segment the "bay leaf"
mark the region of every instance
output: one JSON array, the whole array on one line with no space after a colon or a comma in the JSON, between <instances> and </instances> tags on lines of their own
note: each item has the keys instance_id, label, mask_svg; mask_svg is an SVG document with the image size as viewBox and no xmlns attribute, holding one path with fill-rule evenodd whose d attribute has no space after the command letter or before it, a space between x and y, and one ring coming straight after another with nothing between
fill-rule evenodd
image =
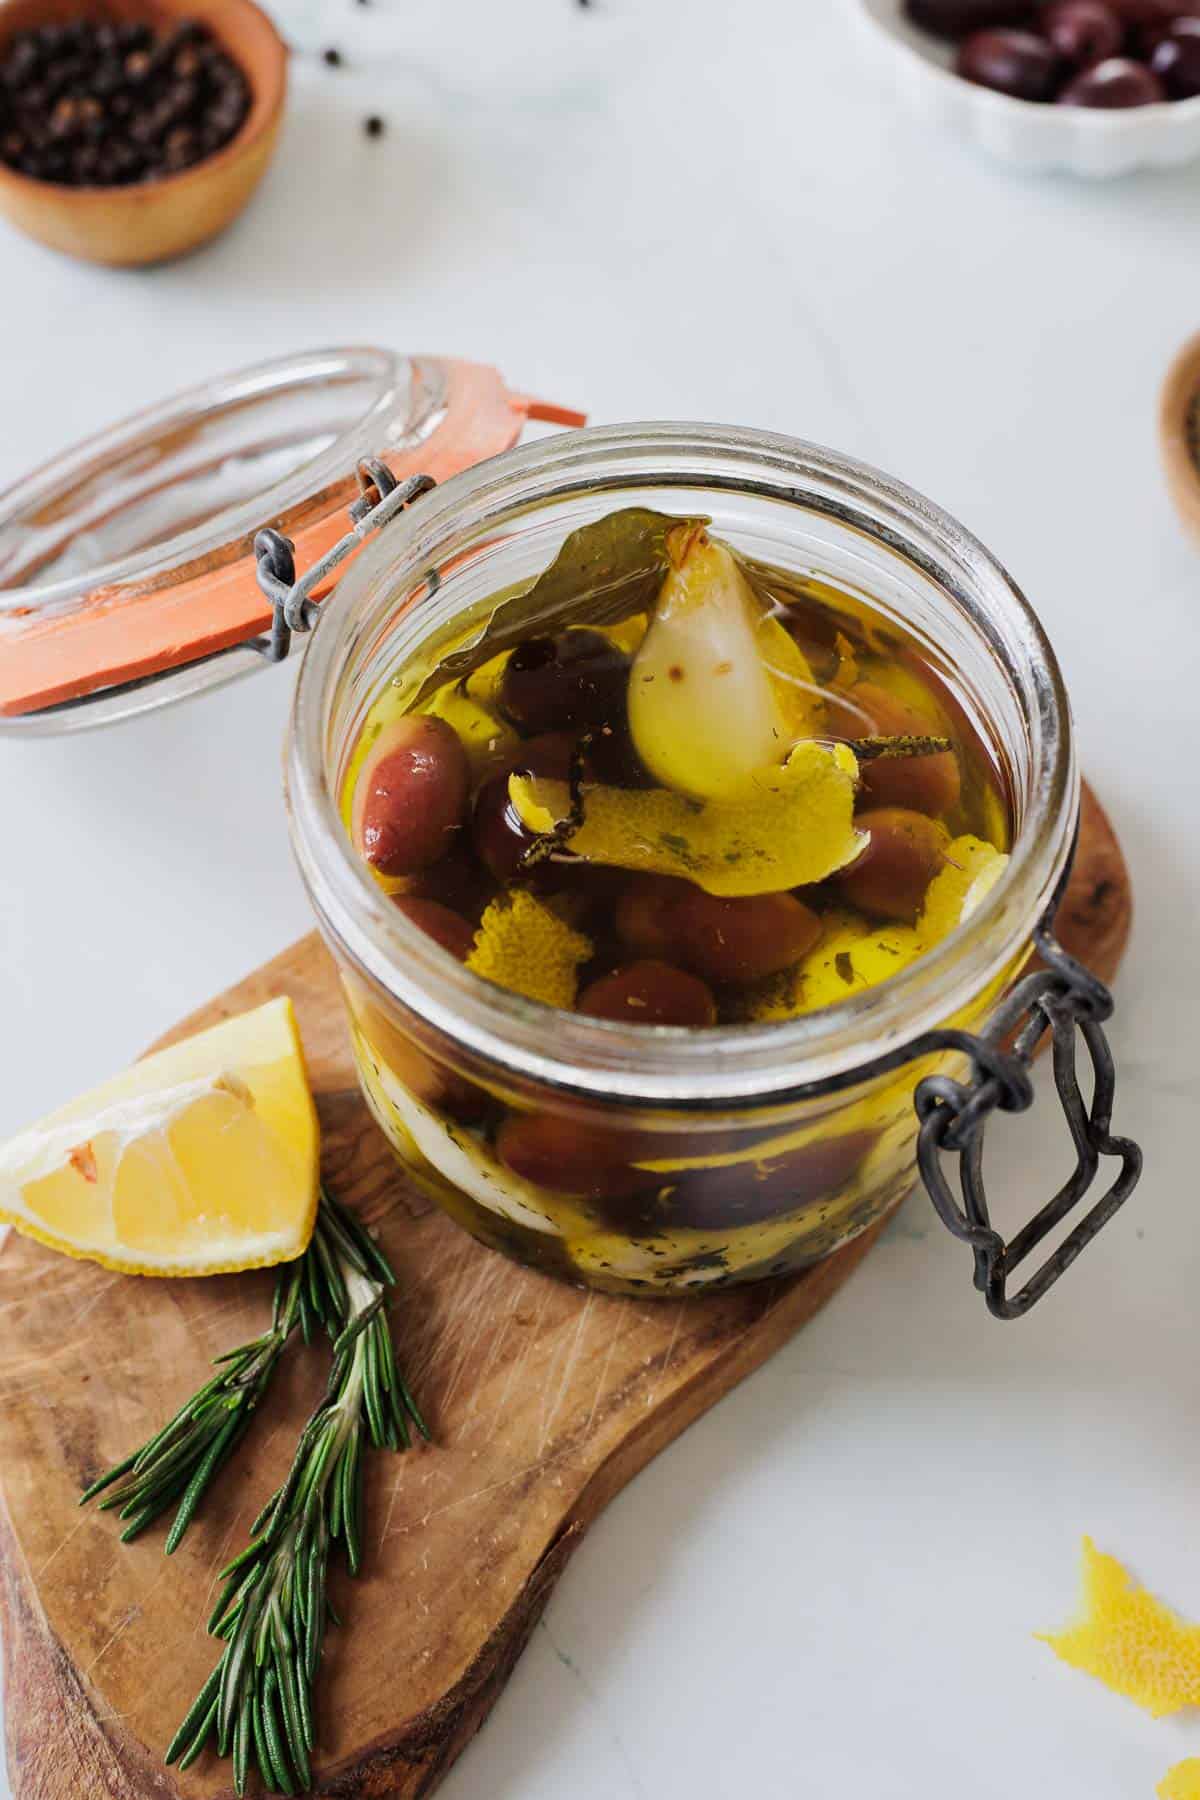
<instances>
[{"instance_id":1,"label":"bay leaf","mask_svg":"<svg viewBox=\"0 0 1200 1800\"><path fill-rule=\"evenodd\" d=\"M651 608L667 571L666 534L680 524L708 524L707 519L680 518L639 507L616 510L568 535L554 561L530 586L500 601L477 636L447 653L425 677L411 704L416 709L448 682L462 680L496 655L533 634L551 633L578 623L610 627Z\"/></svg>"}]
</instances>

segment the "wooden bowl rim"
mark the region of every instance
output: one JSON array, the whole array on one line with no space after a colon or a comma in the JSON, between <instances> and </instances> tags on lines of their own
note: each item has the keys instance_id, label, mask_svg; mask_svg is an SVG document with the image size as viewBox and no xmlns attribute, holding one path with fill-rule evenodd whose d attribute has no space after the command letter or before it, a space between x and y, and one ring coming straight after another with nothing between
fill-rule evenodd
<instances>
[{"instance_id":1,"label":"wooden bowl rim","mask_svg":"<svg viewBox=\"0 0 1200 1800\"><path fill-rule=\"evenodd\" d=\"M1190 446L1187 425L1188 415L1200 391L1200 333L1196 333L1180 350L1171 365L1164 383L1160 411L1160 435L1169 488L1178 511L1194 530L1200 531L1200 468Z\"/></svg>"},{"instance_id":2,"label":"wooden bowl rim","mask_svg":"<svg viewBox=\"0 0 1200 1800\"><path fill-rule=\"evenodd\" d=\"M286 96L286 72L290 51L274 22L256 0L225 0L225 12L239 12L261 24L270 53L265 73L255 80L226 36L206 18L202 22L220 38L252 85L251 105L240 129L221 149L182 170L153 181L82 187L40 180L0 162L0 186L58 205L85 210L125 203L145 206L152 197L166 193L177 194L185 184L208 178L237 161L277 126ZM188 0L152 0L145 11L191 17ZM5 42L4 7L0 0L0 43Z\"/></svg>"}]
</instances>

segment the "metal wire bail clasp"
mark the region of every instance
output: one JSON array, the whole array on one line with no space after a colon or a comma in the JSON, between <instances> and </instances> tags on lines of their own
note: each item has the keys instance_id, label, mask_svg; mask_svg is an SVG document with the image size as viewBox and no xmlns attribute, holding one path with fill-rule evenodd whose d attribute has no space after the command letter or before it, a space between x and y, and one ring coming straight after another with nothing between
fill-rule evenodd
<instances>
[{"instance_id":1,"label":"metal wire bail clasp","mask_svg":"<svg viewBox=\"0 0 1200 1800\"><path fill-rule=\"evenodd\" d=\"M254 541L258 585L273 607L271 631L253 644L268 662L280 662L289 655L293 633L310 633L320 613L320 603L314 596L336 568L364 542L412 502L437 484L426 474L416 474L399 483L380 458L362 458L355 467L360 496L349 508L353 527L300 577L296 576L294 542L271 527L258 531Z\"/></svg>"},{"instance_id":2,"label":"metal wire bail clasp","mask_svg":"<svg viewBox=\"0 0 1200 1800\"><path fill-rule=\"evenodd\" d=\"M1014 1320L1027 1312L1053 1285L1135 1190L1143 1166L1139 1145L1110 1132L1115 1083L1114 1061L1102 1026L1114 1011L1110 990L1060 947L1051 930L1066 883L1066 877L1033 939L1044 966L1019 981L980 1037L952 1030L929 1033L919 1049L956 1049L972 1059L971 1074L962 1083L944 1075L927 1076L915 1089L915 1106L921 1122L917 1156L924 1183L944 1224L975 1251L975 1282L995 1317ZM982 1170L986 1118L994 1111L1023 1112L1033 1104L1029 1067L1045 1033L1052 1033L1053 1074L1076 1154L1076 1166L1070 1177L1008 1244L991 1224ZM1120 1168L1110 1186L1017 1293L1008 1293L1008 1277L1089 1193L1103 1158L1119 1159ZM1082 1039L1091 1061L1093 1089L1090 1105L1083 1098L1076 1063L1076 1032ZM943 1153L958 1154L961 1205L952 1191L942 1164Z\"/></svg>"}]
</instances>

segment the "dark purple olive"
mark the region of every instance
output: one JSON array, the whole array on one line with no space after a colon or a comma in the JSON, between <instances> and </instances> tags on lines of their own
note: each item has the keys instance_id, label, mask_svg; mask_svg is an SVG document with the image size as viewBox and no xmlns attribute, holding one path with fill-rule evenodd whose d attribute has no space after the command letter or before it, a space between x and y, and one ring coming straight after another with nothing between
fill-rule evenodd
<instances>
[{"instance_id":1,"label":"dark purple olive","mask_svg":"<svg viewBox=\"0 0 1200 1800\"><path fill-rule=\"evenodd\" d=\"M1162 102L1167 98L1166 90L1156 74L1144 65L1123 57L1112 57L1084 71L1073 79L1058 96L1059 104L1104 109L1130 108Z\"/></svg>"},{"instance_id":2,"label":"dark purple olive","mask_svg":"<svg viewBox=\"0 0 1200 1800\"><path fill-rule=\"evenodd\" d=\"M466 919L438 901L398 894L392 897L397 910L459 960L465 963L474 945L475 931Z\"/></svg>"},{"instance_id":3,"label":"dark purple olive","mask_svg":"<svg viewBox=\"0 0 1200 1800\"><path fill-rule=\"evenodd\" d=\"M1060 75L1060 64L1055 52L1044 38L1025 30L996 29L976 32L961 44L956 61L957 74L970 82L1026 101L1045 102L1052 98Z\"/></svg>"},{"instance_id":4,"label":"dark purple olive","mask_svg":"<svg viewBox=\"0 0 1200 1800\"><path fill-rule=\"evenodd\" d=\"M674 954L684 965L714 984L748 984L795 965L815 944L822 933L819 917L790 893L776 893L724 900L688 884L673 904L670 927L678 940Z\"/></svg>"},{"instance_id":5,"label":"dark purple olive","mask_svg":"<svg viewBox=\"0 0 1200 1800\"><path fill-rule=\"evenodd\" d=\"M1150 27L1164 27L1183 17L1200 17L1200 0L1111 0L1114 9L1127 24Z\"/></svg>"},{"instance_id":6,"label":"dark purple olive","mask_svg":"<svg viewBox=\"0 0 1200 1800\"><path fill-rule=\"evenodd\" d=\"M663 960L643 960L624 965L589 984L579 996L576 1010L589 1016L635 1025L704 1028L717 1024L717 1010L711 990L702 980Z\"/></svg>"},{"instance_id":7,"label":"dark purple olive","mask_svg":"<svg viewBox=\"0 0 1200 1800\"><path fill-rule=\"evenodd\" d=\"M564 729L584 729L598 726L624 715L630 659L600 632L581 628L526 639L511 652L500 682L499 701L503 712L525 733L533 735Z\"/></svg>"},{"instance_id":8,"label":"dark purple olive","mask_svg":"<svg viewBox=\"0 0 1200 1800\"><path fill-rule=\"evenodd\" d=\"M360 853L373 868L388 876L409 876L435 864L448 852L465 813L469 784L469 764L460 740L450 726L436 717L409 715L384 728L370 750L355 785L353 801L353 839Z\"/></svg>"},{"instance_id":9,"label":"dark purple olive","mask_svg":"<svg viewBox=\"0 0 1200 1800\"><path fill-rule=\"evenodd\" d=\"M584 759L584 776L586 781L623 788L645 788L654 784L635 748L623 704L620 713L611 720L591 729Z\"/></svg>"},{"instance_id":10,"label":"dark purple olive","mask_svg":"<svg viewBox=\"0 0 1200 1800\"><path fill-rule=\"evenodd\" d=\"M905 11L914 24L938 36L956 41L975 31L996 27L1019 26L1030 22L1035 11L1034 0L906 0Z\"/></svg>"},{"instance_id":11,"label":"dark purple olive","mask_svg":"<svg viewBox=\"0 0 1200 1800\"><path fill-rule=\"evenodd\" d=\"M920 812L897 807L885 807L859 814L856 823L871 835L867 848L837 879L843 895L855 907L876 919L913 923L923 903L927 889L944 864L947 833L939 823Z\"/></svg>"},{"instance_id":12,"label":"dark purple olive","mask_svg":"<svg viewBox=\"0 0 1200 1800\"><path fill-rule=\"evenodd\" d=\"M646 1150L633 1135L588 1124L554 1113L510 1114L501 1125L496 1140L496 1152L501 1162L522 1180L553 1191L594 1200L627 1196L661 1185L662 1177L630 1166L632 1159Z\"/></svg>"},{"instance_id":13,"label":"dark purple olive","mask_svg":"<svg viewBox=\"0 0 1200 1800\"><path fill-rule=\"evenodd\" d=\"M524 854L534 841L534 834L527 831L513 808L509 795L509 776L518 770L539 777L564 781L568 778L575 741L566 732L539 736L520 746L497 771L486 779L476 795L472 816L471 832L476 855L499 882L509 881L516 873Z\"/></svg>"},{"instance_id":14,"label":"dark purple olive","mask_svg":"<svg viewBox=\"0 0 1200 1800\"><path fill-rule=\"evenodd\" d=\"M613 921L621 944L642 958L667 961L678 951L679 941L674 920L674 909L679 899L692 891L691 884L673 877L653 874L633 874L617 903Z\"/></svg>"},{"instance_id":15,"label":"dark purple olive","mask_svg":"<svg viewBox=\"0 0 1200 1800\"><path fill-rule=\"evenodd\" d=\"M769 1161L743 1161L730 1165L687 1171L675 1177L658 1176L660 1188L629 1196L604 1197L603 1213L615 1227L637 1236L678 1227L722 1233L829 1202L846 1186L877 1140L877 1133L861 1131L806 1145Z\"/></svg>"},{"instance_id":16,"label":"dark purple olive","mask_svg":"<svg viewBox=\"0 0 1200 1800\"><path fill-rule=\"evenodd\" d=\"M1152 72L1159 78L1171 98L1179 100L1200 95L1200 18L1182 18L1169 27L1152 54L1150 65Z\"/></svg>"},{"instance_id":17,"label":"dark purple olive","mask_svg":"<svg viewBox=\"0 0 1200 1800\"><path fill-rule=\"evenodd\" d=\"M476 859L466 833L461 833L448 853L436 863L404 880L403 888L396 893L397 904L401 899L418 899L436 902L467 919L477 920L495 892L494 881Z\"/></svg>"},{"instance_id":18,"label":"dark purple olive","mask_svg":"<svg viewBox=\"0 0 1200 1800\"><path fill-rule=\"evenodd\" d=\"M1120 16L1106 0L1055 0L1046 9L1040 20L1040 30L1060 57L1076 69L1084 68L1120 53L1124 47L1126 31Z\"/></svg>"}]
</instances>

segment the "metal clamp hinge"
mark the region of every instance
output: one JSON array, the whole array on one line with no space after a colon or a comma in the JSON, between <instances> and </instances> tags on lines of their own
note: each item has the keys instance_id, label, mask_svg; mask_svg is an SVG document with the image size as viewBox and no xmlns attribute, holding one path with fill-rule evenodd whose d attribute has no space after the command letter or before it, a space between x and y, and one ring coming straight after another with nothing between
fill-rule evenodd
<instances>
[{"instance_id":1,"label":"metal clamp hinge","mask_svg":"<svg viewBox=\"0 0 1200 1800\"><path fill-rule=\"evenodd\" d=\"M296 574L294 542L270 527L259 531L254 540L258 585L273 607L270 633L251 642L267 662L280 662L289 655L293 634L310 632L320 615L321 602L315 596L342 562L407 506L436 485L434 478L420 473L398 483L386 464L375 458L362 458L355 467L360 496L349 508L353 527L298 579Z\"/></svg>"},{"instance_id":2,"label":"metal clamp hinge","mask_svg":"<svg viewBox=\"0 0 1200 1800\"><path fill-rule=\"evenodd\" d=\"M942 1074L926 1077L915 1089L915 1104L919 1119L918 1158L922 1177L939 1216L954 1235L971 1246L975 1259L975 1281L993 1315L1005 1320L1021 1317L1048 1291L1135 1190L1143 1165L1139 1145L1110 1131L1116 1072L1103 1026L1114 1011L1109 989L1062 949L1051 931L1066 879L1033 938L1044 967L1021 979L998 1009L987 1031L979 1036L953 1030L930 1032L913 1048L915 1054L954 1049L969 1056L973 1069L963 1082ZM993 1111L1021 1113L1033 1104L1030 1064L1046 1032L1052 1033L1052 1072L1077 1159L1071 1176L1008 1243L992 1226L982 1171L985 1121ZM1117 1159L1120 1167L1111 1184L1018 1292L1010 1295L1007 1282L1019 1265L1063 1222L1090 1191L1103 1158ZM1090 1105L1083 1097L1076 1062L1076 1032L1082 1038L1091 1062L1093 1085ZM943 1153L958 1154L961 1202L955 1197L943 1167Z\"/></svg>"}]
</instances>

